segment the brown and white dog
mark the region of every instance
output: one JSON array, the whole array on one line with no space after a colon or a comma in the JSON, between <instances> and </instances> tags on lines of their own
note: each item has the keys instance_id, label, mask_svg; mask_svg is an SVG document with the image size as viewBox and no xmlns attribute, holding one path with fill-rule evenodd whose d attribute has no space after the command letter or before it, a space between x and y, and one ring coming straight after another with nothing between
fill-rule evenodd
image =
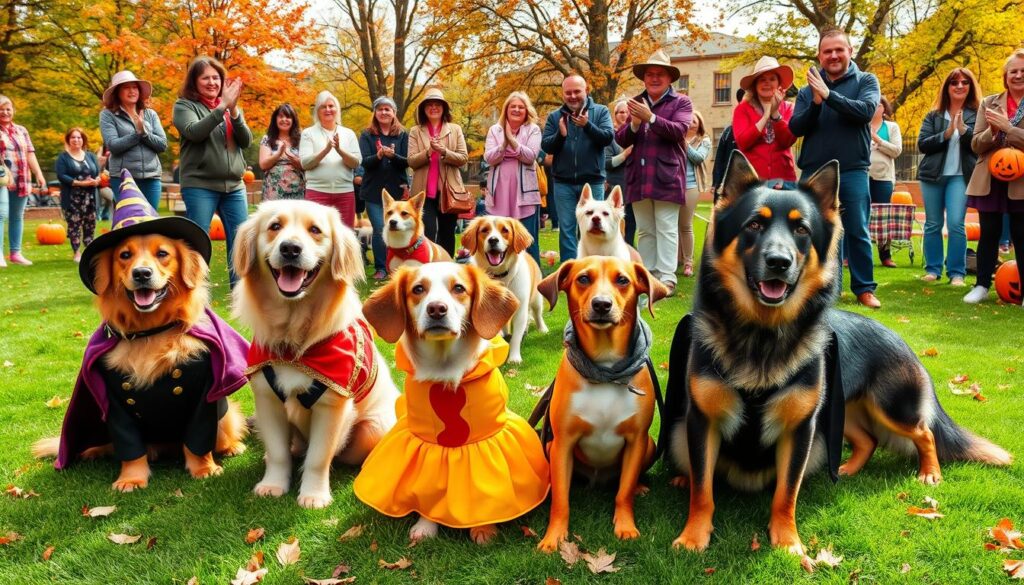
<instances>
[{"instance_id":1,"label":"brown and white dog","mask_svg":"<svg viewBox=\"0 0 1024 585\"><path fill-rule=\"evenodd\" d=\"M333 459L348 465L359 465L395 421L394 404L398 394L385 360L377 352L361 312L361 305L354 283L365 278L360 247L352 231L343 225L336 210L307 201L273 201L263 203L239 229L232 258L239 280L233 292L233 313L254 332L249 362L250 383L255 396L256 425L266 449L266 471L254 490L260 496L281 496L289 490L292 468L292 444L307 445L298 502L304 508L323 508L332 502L328 473Z\"/></svg>"},{"instance_id":2,"label":"brown and white dog","mask_svg":"<svg viewBox=\"0 0 1024 585\"><path fill-rule=\"evenodd\" d=\"M389 275L403 265L413 267L432 262L452 261L450 254L439 245L425 237L422 212L426 196L423 191L408 200L394 199L385 188L382 192L382 199L384 210L384 241L387 247L386 267Z\"/></svg>"},{"instance_id":3,"label":"brown and white dog","mask_svg":"<svg viewBox=\"0 0 1024 585\"><path fill-rule=\"evenodd\" d=\"M642 262L639 254L633 247L626 243L620 227L625 216L622 192L619 186L614 186L608 197L603 201L594 199L589 185L584 185L575 213L580 232L577 258L592 256L612 256L627 261Z\"/></svg>"},{"instance_id":4,"label":"brown and white dog","mask_svg":"<svg viewBox=\"0 0 1024 585\"><path fill-rule=\"evenodd\" d=\"M519 301L519 307L510 322L510 350L508 363L517 364L522 362L521 347L531 317L541 333L547 333L548 329L543 317L543 299L536 287L541 280L541 269L534 259L526 250L534 240L522 223L515 219L493 216L481 216L472 221L462 235L462 243L471 255L471 261L513 293Z\"/></svg>"},{"instance_id":5,"label":"brown and white dog","mask_svg":"<svg viewBox=\"0 0 1024 585\"><path fill-rule=\"evenodd\" d=\"M547 530L538 548L546 552L554 552L569 533L569 491L574 468L592 478L619 475L619 486L615 500L614 531L619 539L633 539L640 536L634 521L633 503L641 472L649 466L655 456L655 445L649 434L656 404L653 382L648 367L640 367L626 385L620 381L599 381L581 374L570 357L569 342L557 372L548 411L552 437L549 447L552 489L550 518ZM648 294L652 304L667 295L667 289L640 264L611 257L590 257L568 261L541 282L539 289L553 308L561 290L566 293L578 354L590 364L611 370L628 359L635 359L633 342L638 326L638 302L641 294Z\"/></svg>"}]
</instances>

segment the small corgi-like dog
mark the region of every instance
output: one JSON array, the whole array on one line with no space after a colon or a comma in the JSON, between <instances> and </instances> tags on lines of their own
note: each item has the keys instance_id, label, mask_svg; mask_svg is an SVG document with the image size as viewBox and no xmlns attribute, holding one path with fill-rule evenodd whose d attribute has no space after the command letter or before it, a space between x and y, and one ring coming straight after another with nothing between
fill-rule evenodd
<instances>
[{"instance_id":1,"label":"small corgi-like dog","mask_svg":"<svg viewBox=\"0 0 1024 585\"><path fill-rule=\"evenodd\" d=\"M642 262L639 253L631 246L626 243L621 231L620 227L625 216L625 212L621 187L615 186L605 201L593 198L590 186L584 185L575 213L580 233L577 258L583 258L589 256L612 256L627 261Z\"/></svg>"},{"instance_id":2,"label":"small corgi-like dog","mask_svg":"<svg viewBox=\"0 0 1024 585\"><path fill-rule=\"evenodd\" d=\"M386 267L389 274L394 273L399 267L406 266L414 267L432 262L451 261L451 256L440 246L426 238L422 219L422 211L426 196L424 191L407 200L395 200L385 188L382 192L382 200L384 208L384 239L387 249Z\"/></svg>"},{"instance_id":3,"label":"small corgi-like dog","mask_svg":"<svg viewBox=\"0 0 1024 585\"><path fill-rule=\"evenodd\" d=\"M641 293L650 296L648 308L667 294L667 289L640 264L611 257L590 257L563 262L558 271L543 279L538 289L554 309L560 290L566 293L572 329L566 333L565 349L550 395L546 417L551 433L548 449L551 473L551 510L547 531L537 547L544 552L554 552L569 534L569 506L570 484L574 471L598 481L618 478L618 491L615 498L614 531L617 538L625 540L638 538L633 505L641 473L653 463L657 448L649 433L656 405L655 383L647 359L652 340L649 328L639 318L638 304Z\"/></svg>"},{"instance_id":4,"label":"small corgi-like dog","mask_svg":"<svg viewBox=\"0 0 1024 585\"><path fill-rule=\"evenodd\" d=\"M510 349L508 363L517 364L522 362L521 347L531 316L541 334L548 331L543 316L543 299L536 287L541 280L541 269L534 259L526 250L534 240L523 224L515 219L493 216L480 216L471 222L462 236L463 245L470 253L471 262L482 269L492 278L498 281L516 296L520 305L506 328L511 327Z\"/></svg>"}]
</instances>

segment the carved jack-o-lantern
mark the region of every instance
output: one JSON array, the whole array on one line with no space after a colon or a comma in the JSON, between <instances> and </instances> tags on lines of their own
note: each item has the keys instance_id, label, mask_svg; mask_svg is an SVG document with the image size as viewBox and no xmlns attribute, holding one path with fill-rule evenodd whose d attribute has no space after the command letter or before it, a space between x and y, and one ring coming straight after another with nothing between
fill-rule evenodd
<instances>
[{"instance_id":1,"label":"carved jack-o-lantern","mask_svg":"<svg viewBox=\"0 0 1024 585\"><path fill-rule=\"evenodd\" d=\"M1011 147L1006 147L998 150L992 154L989 163L989 169L992 176L998 179L1009 182L1016 180L1024 176L1024 152Z\"/></svg>"}]
</instances>

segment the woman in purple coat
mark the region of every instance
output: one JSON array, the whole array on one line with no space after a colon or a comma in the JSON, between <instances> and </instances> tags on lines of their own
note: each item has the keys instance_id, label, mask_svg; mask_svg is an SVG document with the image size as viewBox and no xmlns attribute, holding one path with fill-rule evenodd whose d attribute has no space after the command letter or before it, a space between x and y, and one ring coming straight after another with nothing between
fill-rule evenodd
<instances>
[{"instance_id":1,"label":"woman in purple coat","mask_svg":"<svg viewBox=\"0 0 1024 585\"><path fill-rule=\"evenodd\" d=\"M671 86L680 76L680 72L660 49L644 63L633 66L633 73L645 83L645 91L626 102L631 119L616 132L616 142L624 148L632 146L634 150L626 162L626 193L635 214L638 238L637 248L647 269L674 293L677 279L678 215L685 198L686 182L686 159L684 140L692 119L692 103L687 96L676 93Z\"/></svg>"}]
</instances>

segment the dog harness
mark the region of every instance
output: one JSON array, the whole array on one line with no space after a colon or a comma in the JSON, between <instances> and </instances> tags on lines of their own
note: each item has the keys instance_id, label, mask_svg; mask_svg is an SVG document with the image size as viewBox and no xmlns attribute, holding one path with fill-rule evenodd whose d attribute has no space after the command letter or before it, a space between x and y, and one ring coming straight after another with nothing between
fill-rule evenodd
<instances>
[{"instance_id":1,"label":"dog harness","mask_svg":"<svg viewBox=\"0 0 1024 585\"><path fill-rule=\"evenodd\" d=\"M421 235L418 239L406 248L394 248L388 247L386 254L386 266L390 266L392 259L397 258L402 261L413 260L425 264L430 263L432 259L432 248L427 243L427 239Z\"/></svg>"},{"instance_id":2,"label":"dog harness","mask_svg":"<svg viewBox=\"0 0 1024 585\"><path fill-rule=\"evenodd\" d=\"M310 409L328 389L359 403L368 395L376 380L377 374L377 364L373 354L373 338L368 324L361 318L332 336L314 345L297 358L291 351L279 354L254 343L249 350L247 374L250 378L257 372L262 372L275 395L284 403L288 394L279 387L273 365L286 365L296 369L311 377L313 381L305 391L295 396L305 408Z\"/></svg>"}]
</instances>

